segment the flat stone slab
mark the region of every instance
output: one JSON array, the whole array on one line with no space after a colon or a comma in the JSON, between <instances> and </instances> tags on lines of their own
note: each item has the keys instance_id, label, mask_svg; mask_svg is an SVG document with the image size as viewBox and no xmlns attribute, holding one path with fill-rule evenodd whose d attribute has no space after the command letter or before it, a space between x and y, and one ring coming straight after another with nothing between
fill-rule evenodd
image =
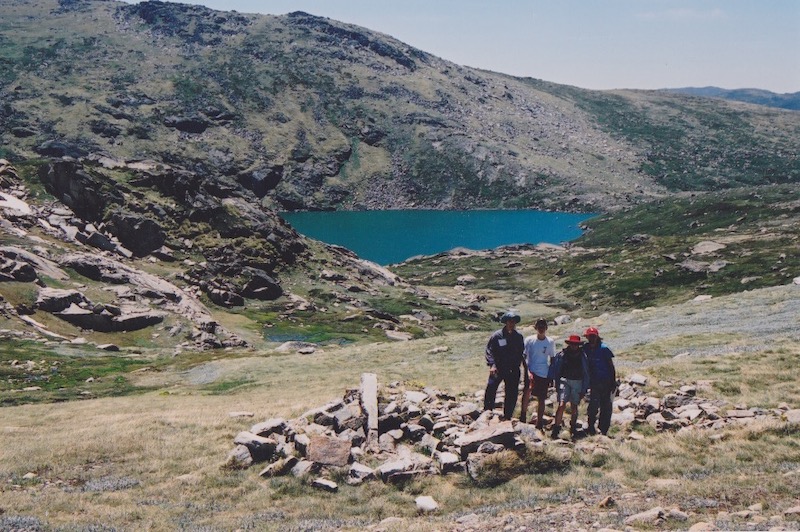
<instances>
[{"instance_id":1,"label":"flat stone slab","mask_svg":"<svg viewBox=\"0 0 800 532\"><path fill-rule=\"evenodd\" d=\"M461 455L462 459L466 459L467 455L477 451L481 444L488 442L504 445L508 448L513 448L516 432L512 425L511 421L504 421L495 425L481 429L465 434L454 441L454 445L461 447Z\"/></svg>"},{"instance_id":2,"label":"flat stone slab","mask_svg":"<svg viewBox=\"0 0 800 532\"><path fill-rule=\"evenodd\" d=\"M312 481L311 485L315 488L334 493L338 491L338 484L330 480L322 478L317 478Z\"/></svg>"},{"instance_id":3,"label":"flat stone slab","mask_svg":"<svg viewBox=\"0 0 800 532\"><path fill-rule=\"evenodd\" d=\"M340 467L345 466L350 462L350 456L351 442L347 440L343 440L322 435L314 435L310 437L310 442L307 452L307 458L312 461L320 464Z\"/></svg>"},{"instance_id":4,"label":"flat stone slab","mask_svg":"<svg viewBox=\"0 0 800 532\"><path fill-rule=\"evenodd\" d=\"M712 253L726 248L727 247L723 244L712 241L702 241L697 244L692 248L691 253L696 255L699 254L703 254Z\"/></svg>"},{"instance_id":5,"label":"flat stone slab","mask_svg":"<svg viewBox=\"0 0 800 532\"><path fill-rule=\"evenodd\" d=\"M273 433L282 433L285 429L287 424L285 419L281 418L272 418L254 425L250 428L250 432L265 437Z\"/></svg>"}]
</instances>

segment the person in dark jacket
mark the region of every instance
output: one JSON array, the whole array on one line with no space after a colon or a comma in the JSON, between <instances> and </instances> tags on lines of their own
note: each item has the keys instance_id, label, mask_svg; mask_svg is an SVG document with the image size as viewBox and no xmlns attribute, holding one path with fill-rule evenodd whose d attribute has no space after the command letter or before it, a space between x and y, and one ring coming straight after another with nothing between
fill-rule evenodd
<instances>
[{"instance_id":1,"label":"person in dark jacket","mask_svg":"<svg viewBox=\"0 0 800 532\"><path fill-rule=\"evenodd\" d=\"M516 330L516 326L522 318L514 312L507 312L499 319L505 326L492 334L486 346L485 355L486 362L490 369L489 376L484 396L484 410L492 410L495 403L496 393L500 383L504 383L505 396L504 405L504 419L509 420L512 416L517 402L519 385L521 373L520 366L525 367L523 351L524 351L524 337Z\"/></svg>"},{"instance_id":2,"label":"person in dark jacket","mask_svg":"<svg viewBox=\"0 0 800 532\"><path fill-rule=\"evenodd\" d=\"M579 405L588 390L590 382L589 368L586 357L581 348L581 340L579 335L571 335L565 342L567 346L553 358L548 375L555 383L558 396L558 405L555 415L555 420L552 431L552 437L557 439L560 435L562 420L567 403L570 403L571 414L570 429L571 438L575 439L577 431L577 422Z\"/></svg>"},{"instance_id":3,"label":"person in dark jacket","mask_svg":"<svg viewBox=\"0 0 800 532\"><path fill-rule=\"evenodd\" d=\"M590 381L590 396L587 413L588 423L588 434L592 435L596 434L596 425L599 410L599 422L597 427L603 435L606 435L610 427L613 404L612 399L616 389L616 374L613 360L614 354L602 341L597 328L589 327L584 334L587 340L583 347L589 367Z\"/></svg>"}]
</instances>

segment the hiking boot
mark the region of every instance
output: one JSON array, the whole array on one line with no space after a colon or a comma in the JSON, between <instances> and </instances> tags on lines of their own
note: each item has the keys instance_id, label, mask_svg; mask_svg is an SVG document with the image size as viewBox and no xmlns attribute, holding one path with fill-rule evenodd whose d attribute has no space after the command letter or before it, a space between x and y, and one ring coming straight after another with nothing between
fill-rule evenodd
<instances>
[{"instance_id":1,"label":"hiking boot","mask_svg":"<svg viewBox=\"0 0 800 532\"><path fill-rule=\"evenodd\" d=\"M561 427L555 427L552 429L551 438L554 439L559 439L561 430Z\"/></svg>"},{"instance_id":2,"label":"hiking boot","mask_svg":"<svg viewBox=\"0 0 800 532\"><path fill-rule=\"evenodd\" d=\"M592 436L596 435L596 429L592 426L590 426L586 431L588 435Z\"/></svg>"}]
</instances>

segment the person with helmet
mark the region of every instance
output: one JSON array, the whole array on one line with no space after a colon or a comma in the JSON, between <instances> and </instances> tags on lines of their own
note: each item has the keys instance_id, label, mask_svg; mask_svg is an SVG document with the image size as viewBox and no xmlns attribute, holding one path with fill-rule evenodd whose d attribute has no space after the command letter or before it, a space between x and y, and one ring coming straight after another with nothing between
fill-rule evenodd
<instances>
[{"instance_id":1,"label":"person with helmet","mask_svg":"<svg viewBox=\"0 0 800 532\"><path fill-rule=\"evenodd\" d=\"M540 317L535 323L536 335L532 335L525 339L525 354L528 370L528 377L533 386L525 387L522 404L522 420L526 421L527 408L531 394L538 400L537 407L536 428L543 431L544 425L545 403L549 386L551 382L548 376L550 362L555 355L555 341L546 335L548 324L546 319Z\"/></svg>"},{"instance_id":2,"label":"person with helmet","mask_svg":"<svg viewBox=\"0 0 800 532\"><path fill-rule=\"evenodd\" d=\"M508 311L499 319L505 326L492 334L485 349L485 356L486 362L490 369L489 376L484 396L484 410L492 410L495 404L496 392L501 381L504 383L505 396L504 405L504 419L509 420L512 416L517 403L518 389L521 374L519 366L524 365L524 338L516 329L516 325L522 320L516 312Z\"/></svg>"},{"instance_id":3,"label":"person with helmet","mask_svg":"<svg viewBox=\"0 0 800 532\"><path fill-rule=\"evenodd\" d=\"M589 327L584 334L587 341L582 347L588 362L590 381L590 397L587 410L588 426L587 434L594 435L596 431L595 423L598 423L597 429L605 436L610 428L613 404L612 400L616 387L616 374L613 360L614 354L602 340L596 327Z\"/></svg>"},{"instance_id":4,"label":"person with helmet","mask_svg":"<svg viewBox=\"0 0 800 532\"><path fill-rule=\"evenodd\" d=\"M552 431L552 438L556 439L560 436L563 416L567 403L570 403L571 414L570 427L570 433L573 440L577 437L577 422L579 406L588 389L590 380L588 365L585 354L581 348L581 339L579 335L572 335L565 341L566 347L553 358L548 376L555 382L558 395L558 405L555 415L555 419Z\"/></svg>"}]
</instances>

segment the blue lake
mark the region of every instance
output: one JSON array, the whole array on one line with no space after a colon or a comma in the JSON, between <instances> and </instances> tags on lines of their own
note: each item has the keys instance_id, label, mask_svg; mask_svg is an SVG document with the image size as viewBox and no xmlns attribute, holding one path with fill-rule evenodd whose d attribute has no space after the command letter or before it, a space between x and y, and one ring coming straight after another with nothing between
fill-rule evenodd
<instances>
[{"instance_id":1,"label":"blue lake","mask_svg":"<svg viewBox=\"0 0 800 532\"><path fill-rule=\"evenodd\" d=\"M523 210L430 211L416 210L392 210L388 211L345 211L280 213L300 233L327 243L340 245L352 250L361 257L383 265L397 263L416 255L429 255L460 247L478 250L513 244L560 243L574 239L581 235L579 223L595 215Z\"/></svg>"}]
</instances>

